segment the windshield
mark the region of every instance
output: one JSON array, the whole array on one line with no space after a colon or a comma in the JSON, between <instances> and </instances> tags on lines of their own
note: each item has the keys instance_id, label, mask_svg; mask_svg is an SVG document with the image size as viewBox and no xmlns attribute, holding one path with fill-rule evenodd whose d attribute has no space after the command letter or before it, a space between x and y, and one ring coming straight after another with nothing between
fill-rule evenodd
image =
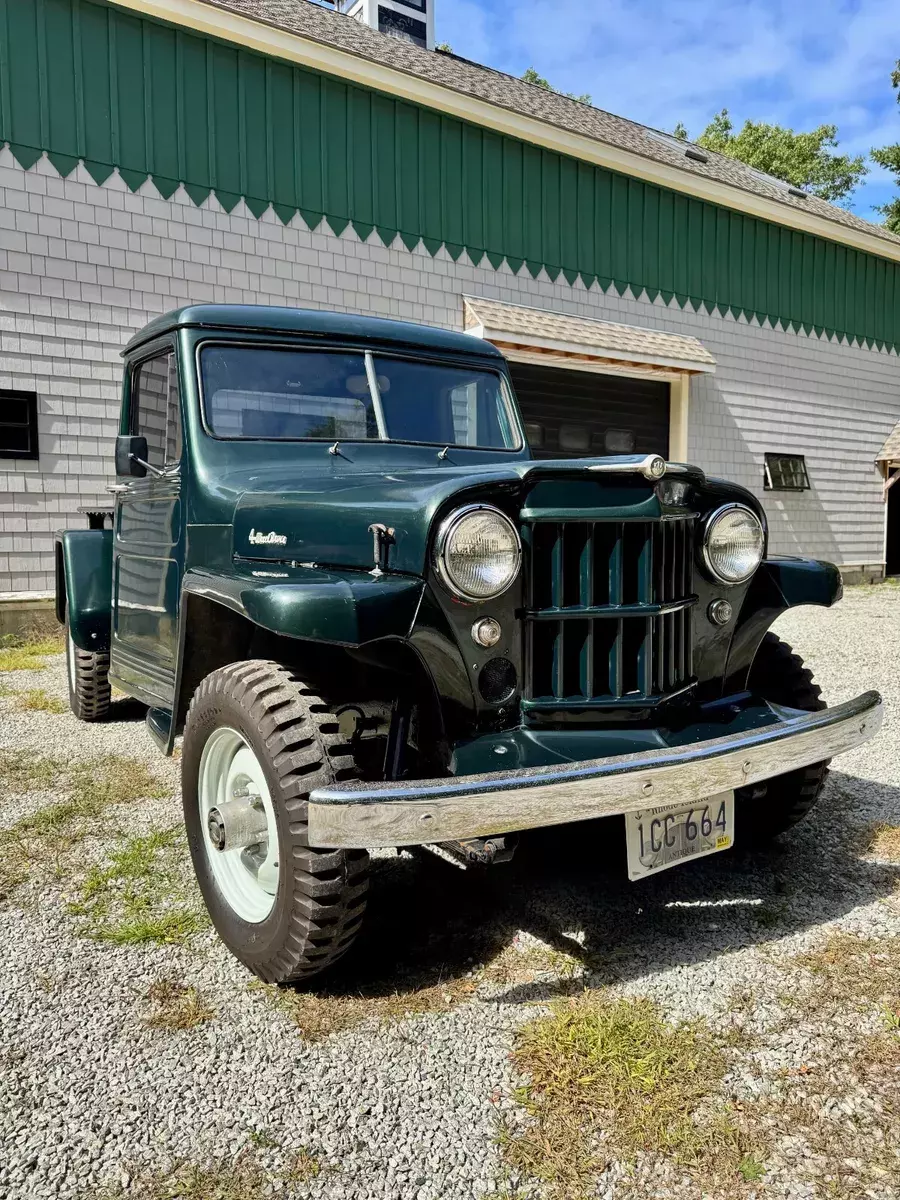
<instances>
[{"instance_id":1,"label":"windshield","mask_svg":"<svg viewBox=\"0 0 900 1200\"><path fill-rule=\"evenodd\" d=\"M200 350L200 370L205 416L210 431L218 437L266 439L389 440L496 449L516 449L521 445L511 398L502 374L485 369L446 365L359 352L303 350L263 346L207 345Z\"/></svg>"}]
</instances>

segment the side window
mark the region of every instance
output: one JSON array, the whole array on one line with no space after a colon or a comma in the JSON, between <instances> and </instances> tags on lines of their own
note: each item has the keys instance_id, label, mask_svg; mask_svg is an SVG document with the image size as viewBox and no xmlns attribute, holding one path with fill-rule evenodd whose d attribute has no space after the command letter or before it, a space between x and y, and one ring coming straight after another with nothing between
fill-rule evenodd
<instances>
[{"instance_id":1,"label":"side window","mask_svg":"<svg viewBox=\"0 0 900 1200\"><path fill-rule=\"evenodd\" d=\"M147 437L148 463L159 468L180 463L182 448L181 414L177 380L177 371L174 353L169 352L141 362L135 369L132 379L131 402L131 431L134 435Z\"/></svg>"}]
</instances>

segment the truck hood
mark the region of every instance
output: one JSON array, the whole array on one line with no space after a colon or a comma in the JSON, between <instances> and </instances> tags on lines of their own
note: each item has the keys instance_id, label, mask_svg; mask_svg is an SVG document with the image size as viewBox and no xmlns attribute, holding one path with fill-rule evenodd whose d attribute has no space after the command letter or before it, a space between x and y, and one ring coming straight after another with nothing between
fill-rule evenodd
<instances>
[{"instance_id":1,"label":"truck hood","mask_svg":"<svg viewBox=\"0 0 900 1200\"><path fill-rule=\"evenodd\" d=\"M296 474L288 478L282 469L269 475L261 471L238 500L235 508L233 554L240 559L266 561L290 561L329 566L371 569L374 562L372 524L378 522L394 530L389 556L389 570L418 575L423 574L433 522L455 506L475 501L495 504L516 517L528 493L541 481L577 480L589 490L599 514L612 499L610 493L625 480L646 482L645 496L653 495L653 484L634 473L643 456L623 456L615 458L517 462L337 475L323 475L308 479L298 488ZM671 476L694 486L704 485L704 474L695 467L670 466ZM622 471L607 472L618 465ZM590 468L603 466L602 473Z\"/></svg>"}]
</instances>

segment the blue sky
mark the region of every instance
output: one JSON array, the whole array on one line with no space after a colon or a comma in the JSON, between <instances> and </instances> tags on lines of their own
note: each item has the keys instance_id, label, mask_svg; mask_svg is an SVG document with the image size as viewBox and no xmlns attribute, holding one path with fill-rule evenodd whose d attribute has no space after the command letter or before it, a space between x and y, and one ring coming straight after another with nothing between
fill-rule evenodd
<instances>
[{"instance_id":1,"label":"blue sky","mask_svg":"<svg viewBox=\"0 0 900 1200\"><path fill-rule=\"evenodd\" d=\"M749 117L807 130L823 123L836 123L842 150L855 154L900 139L900 107L890 86L890 73L900 54L900 0L590 0L434 0L438 41L449 42L456 53L516 75L531 65L561 90L590 93L597 106L660 129L671 130L680 118L695 137L714 113L726 106L737 125ZM894 195L890 176L875 166L851 204L862 217L877 219L871 208Z\"/></svg>"}]
</instances>

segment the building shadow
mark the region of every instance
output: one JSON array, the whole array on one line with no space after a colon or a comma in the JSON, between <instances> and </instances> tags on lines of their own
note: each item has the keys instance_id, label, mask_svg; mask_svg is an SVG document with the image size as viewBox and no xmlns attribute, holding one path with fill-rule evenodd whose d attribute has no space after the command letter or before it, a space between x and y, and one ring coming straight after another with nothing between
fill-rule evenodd
<instances>
[{"instance_id":1,"label":"building shadow","mask_svg":"<svg viewBox=\"0 0 900 1200\"><path fill-rule=\"evenodd\" d=\"M741 849L739 824L736 848L631 884L626 877L622 818L536 831L524 837L513 862L478 873L463 871L425 853L374 860L367 924L354 949L320 984L313 980L308 990L326 995L380 996L413 991L466 977L475 967L489 965L510 946L521 930L584 965L588 987L626 982L650 972L689 966L823 925L859 907L900 892L900 866L866 859L868 816L900 820L900 789L833 772L816 810L804 822L762 850ZM546 999L560 991L558 985L538 982L502 987L493 999L502 1004Z\"/></svg>"}]
</instances>

